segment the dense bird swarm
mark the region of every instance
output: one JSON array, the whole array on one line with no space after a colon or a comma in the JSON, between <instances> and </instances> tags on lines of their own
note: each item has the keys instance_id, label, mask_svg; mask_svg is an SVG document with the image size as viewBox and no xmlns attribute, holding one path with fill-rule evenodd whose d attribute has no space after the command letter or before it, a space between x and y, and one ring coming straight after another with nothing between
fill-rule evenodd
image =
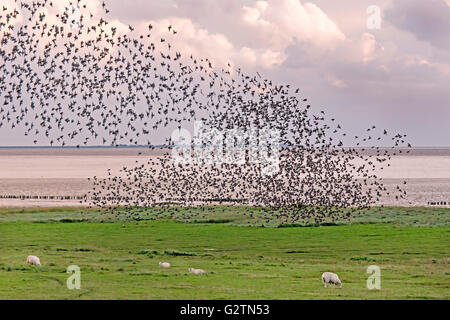
<instances>
[{"instance_id":1,"label":"dense bird swarm","mask_svg":"<svg viewBox=\"0 0 450 320\"><path fill-rule=\"evenodd\" d=\"M412 147L405 141L406 135L389 133L372 126L362 135L351 139L357 148L344 148L342 140L349 139L334 119L326 119L324 111L313 114L312 109L299 90L288 85L278 85L258 74L247 74L229 64L225 67L216 67L211 60L179 52L171 43L177 36L176 26L168 26L154 34L156 27L148 25L144 33L138 33L132 25L126 31L108 22L106 4L100 17L89 12L87 1L75 0L67 3L64 11L58 13L50 0L28 2L17 2L14 8L0 7L1 62L0 67L0 125L22 130L35 143L44 140L52 146L88 146L94 144L117 146L122 144L155 148L164 128L170 132L187 128L199 120L204 128L200 145L187 147L190 158L177 162L171 153L181 146L169 137L165 138L163 155L146 159L139 157L134 168L125 167L117 174L108 173L105 179L93 177L93 190L85 197L89 205L102 207L106 213L140 220L146 212L158 213L184 212L179 208L194 206L209 210L212 204L237 204L258 207L265 213L267 221L274 218L286 223L309 220L320 222L366 209L385 196L404 198L407 192L399 185L392 196L375 173L388 166L392 156L402 152L402 147ZM275 144L267 145L267 135L276 137ZM387 142L393 145L387 149L376 146Z\"/></svg>"}]
</instances>

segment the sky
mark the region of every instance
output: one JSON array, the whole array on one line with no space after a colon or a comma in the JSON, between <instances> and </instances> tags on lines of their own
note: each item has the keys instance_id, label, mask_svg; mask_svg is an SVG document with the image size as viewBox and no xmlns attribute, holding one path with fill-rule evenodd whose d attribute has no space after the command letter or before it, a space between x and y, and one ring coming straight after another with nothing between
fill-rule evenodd
<instances>
[{"instance_id":1,"label":"sky","mask_svg":"<svg viewBox=\"0 0 450 320\"><path fill-rule=\"evenodd\" d=\"M413 146L450 146L450 0L342 0L338 1L324 0L301 1L297 0L126 0L104 0L110 9L109 20L122 25L146 26L150 22L156 25L172 25L178 32L177 43L184 51L207 58L224 67L228 62L249 72L256 72L279 83L290 84L299 88L316 110L323 110L331 117L336 118L347 132L357 134L372 125L407 134ZM19 145L28 143L15 131L0 129L0 145ZM93 0L91 5L101 7L101 1ZM62 3L66 0L52 0Z\"/></svg>"}]
</instances>

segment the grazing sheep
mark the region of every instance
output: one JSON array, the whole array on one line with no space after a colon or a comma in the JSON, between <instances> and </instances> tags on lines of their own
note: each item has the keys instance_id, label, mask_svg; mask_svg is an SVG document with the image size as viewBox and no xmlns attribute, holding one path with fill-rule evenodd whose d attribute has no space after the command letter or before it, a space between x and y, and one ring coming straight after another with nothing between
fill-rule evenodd
<instances>
[{"instance_id":1,"label":"grazing sheep","mask_svg":"<svg viewBox=\"0 0 450 320\"><path fill-rule=\"evenodd\" d=\"M30 255L30 256L27 257L26 263L32 265L40 266L41 265L40 260L38 257Z\"/></svg>"},{"instance_id":2,"label":"grazing sheep","mask_svg":"<svg viewBox=\"0 0 450 320\"><path fill-rule=\"evenodd\" d=\"M324 284L325 289L327 283L333 284L336 286L337 284L340 289L341 287L341 281L338 276L337 274L330 272L324 272L322 275L322 281Z\"/></svg>"},{"instance_id":3,"label":"grazing sheep","mask_svg":"<svg viewBox=\"0 0 450 320\"><path fill-rule=\"evenodd\" d=\"M166 262L159 262L159 266L163 268L170 268L171 264L170 266L170 263Z\"/></svg>"},{"instance_id":4,"label":"grazing sheep","mask_svg":"<svg viewBox=\"0 0 450 320\"><path fill-rule=\"evenodd\" d=\"M192 274L197 274L195 275L204 274L206 273L205 271L201 269L189 268L189 272Z\"/></svg>"}]
</instances>

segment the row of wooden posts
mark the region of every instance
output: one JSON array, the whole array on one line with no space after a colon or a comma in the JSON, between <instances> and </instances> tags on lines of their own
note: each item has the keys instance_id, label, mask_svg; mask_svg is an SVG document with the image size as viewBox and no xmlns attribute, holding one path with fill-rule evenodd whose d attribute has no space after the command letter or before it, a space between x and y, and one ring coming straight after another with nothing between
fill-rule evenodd
<instances>
[{"instance_id":1,"label":"row of wooden posts","mask_svg":"<svg viewBox=\"0 0 450 320\"><path fill-rule=\"evenodd\" d=\"M51 196L47 195L0 195L0 199L6 199L29 200L80 200L78 201L85 200L92 200L92 198L88 198L87 196L67 196L55 195ZM426 205L433 206L443 206L450 205L450 200L449 202L445 201L436 201L438 202L429 201ZM101 201L102 200L113 200L109 197L102 197ZM101 200L97 198L96 200Z\"/></svg>"},{"instance_id":2,"label":"row of wooden posts","mask_svg":"<svg viewBox=\"0 0 450 320\"><path fill-rule=\"evenodd\" d=\"M427 204L430 206L443 206L450 205L450 202L444 201L433 202L429 201Z\"/></svg>"},{"instance_id":3,"label":"row of wooden posts","mask_svg":"<svg viewBox=\"0 0 450 320\"><path fill-rule=\"evenodd\" d=\"M86 196L67 196L55 195L51 196L47 195L0 195L0 199L8 199L29 200L58 200L82 200L86 199Z\"/></svg>"}]
</instances>

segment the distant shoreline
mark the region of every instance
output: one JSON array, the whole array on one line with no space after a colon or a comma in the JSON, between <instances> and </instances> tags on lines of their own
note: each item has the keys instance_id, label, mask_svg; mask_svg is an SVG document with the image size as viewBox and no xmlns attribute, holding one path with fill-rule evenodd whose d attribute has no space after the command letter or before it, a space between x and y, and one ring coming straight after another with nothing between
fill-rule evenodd
<instances>
[{"instance_id":1,"label":"distant shoreline","mask_svg":"<svg viewBox=\"0 0 450 320\"><path fill-rule=\"evenodd\" d=\"M108 146L84 146L79 148L71 146L56 146L52 147L46 146L0 146L0 156L78 156L99 156L103 155L116 156L143 156L148 155L153 156L158 155L162 155L171 151L172 147L164 145L150 146L131 146L121 145L116 147ZM396 157L425 156L450 157L450 147L426 147L404 148L393 148L379 147L378 151L386 151L390 154L397 153ZM377 149L365 147L343 147L339 150L345 151L351 149L355 149L363 155L372 156L376 156Z\"/></svg>"},{"instance_id":2,"label":"distant shoreline","mask_svg":"<svg viewBox=\"0 0 450 320\"><path fill-rule=\"evenodd\" d=\"M112 146L104 146L101 145L97 146L78 146L80 147L74 146L0 146L0 149L139 149L146 148L167 149L171 147L164 145L149 146L145 145L131 146L126 145Z\"/></svg>"},{"instance_id":3,"label":"distant shoreline","mask_svg":"<svg viewBox=\"0 0 450 320\"><path fill-rule=\"evenodd\" d=\"M124 145L112 146L96 145L94 146L39 146L0 146L0 149L140 149L144 148L147 149L151 148L162 149L169 149L173 146L163 145L156 145L152 146L144 145ZM393 148L396 150L409 150L407 149L416 150L446 150L450 149L450 146L416 146L418 147L406 148L408 147ZM345 146L341 149L368 149L371 147L357 146ZM374 146L383 149L391 149L391 147L381 146Z\"/></svg>"}]
</instances>

